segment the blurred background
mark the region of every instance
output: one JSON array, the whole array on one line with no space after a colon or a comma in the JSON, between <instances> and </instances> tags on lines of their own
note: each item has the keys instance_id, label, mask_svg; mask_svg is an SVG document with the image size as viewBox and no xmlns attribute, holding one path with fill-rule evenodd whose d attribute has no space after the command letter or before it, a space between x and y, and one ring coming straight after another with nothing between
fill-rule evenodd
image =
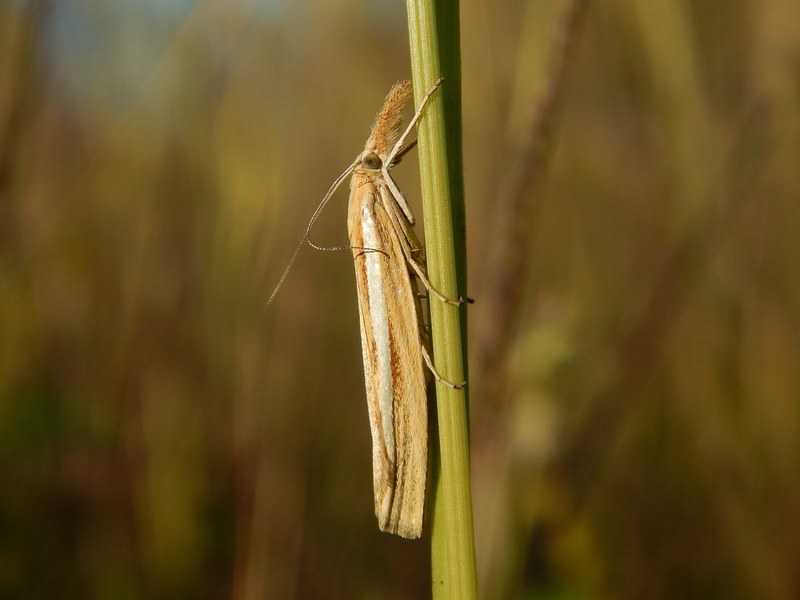
<instances>
[{"instance_id":1,"label":"blurred background","mask_svg":"<svg viewBox=\"0 0 800 600\"><path fill-rule=\"evenodd\" d=\"M348 252L320 253L305 247L272 306L264 306L321 196L363 147L371 121L391 83L410 76L404 4L373 2L0 0L0 598L422 598L430 595L428 546L379 533L373 512L370 447L352 266ZM795 598L800 596L800 76L800 6L795 0L536 2L462 2L464 146L469 269L473 483L480 587L484 598ZM314 229L319 244L346 245L346 189ZM394 171L412 205L418 207L417 162L413 155Z\"/></svg>"}]
</instances>

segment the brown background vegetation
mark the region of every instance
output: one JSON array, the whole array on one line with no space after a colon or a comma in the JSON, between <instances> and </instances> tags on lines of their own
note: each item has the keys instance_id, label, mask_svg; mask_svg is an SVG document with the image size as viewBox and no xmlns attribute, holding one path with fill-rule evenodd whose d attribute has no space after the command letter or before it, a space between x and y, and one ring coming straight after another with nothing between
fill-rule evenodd
<instances>
[{"instance_id":1,"label":"brown background vegetation","mask_svg":"<svg viewBox=\"0 0 800 600\"><path fill-rule=\"evenodd\" d=\"M34 598L420 598L429 594L427 546L378 533L372 510L370 452L351 261L347 253L302 253L273 306L263 307L318 199L363 145L372 118L392 82L409 76L404 7L399 3L94 3L0 2L0 553L0 596ZM800 593L800 268L800 8L791 0L712 2L614 0L590 4L570 36L563 86L544 122L552 141L540 156L530 146L563 32L561 2L462 2L464 143L469 265L471 389L475 518L480 582L484 598L796 598ZM344 192L314 232L319 244L346 244ZM513 261L500 250L509 238L522 257L510 283L498 288L498 269ZM396 169L406 196L418 202L415 157Z\"/></svg>"}]
</instances>

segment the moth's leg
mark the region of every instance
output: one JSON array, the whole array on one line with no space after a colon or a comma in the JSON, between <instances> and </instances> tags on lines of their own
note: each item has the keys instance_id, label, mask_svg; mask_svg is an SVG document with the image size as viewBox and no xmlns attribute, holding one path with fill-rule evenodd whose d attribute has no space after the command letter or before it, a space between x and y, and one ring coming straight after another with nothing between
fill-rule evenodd
<instances>
[{"instance_id":1,"label":"moth's leg","mask_svg":"<svg viewBox=\"0 0 800 600\"><path fill-rule=\"evenodd\" d=\"M434 287L428 279L425 270L425 265L414 258L411 254L411 249L406 255L407 262L428 291L431 294L446 304L458 306L465 303L475 303L472 298L461 296L454 300L448 298Z\"/></svg>"},{"instance_id":2,"label":"moth's leg","mask_svg":"<svg viewBox=\"0 0 800 600\"><path fill-rule=\"evenodd\" d=\"M418 331L422 355L430 374L437 380L441 382L445 385L453 389L460 389L466 386L466 380L458 384L454 383L444 378L434 366L430 353L431 350L430 328L423 317L421 312L417 313L421 316L418 320ZM418 310L421 308L418 300Z\"/></svg>"},{"instance_id":3,"label":"moth's leg","mask_svg":"<svg viewBox=\"0 0 800 600\"><path fill-rule=\"evenodd\" d=\"M437 380L447 386L453 389L463 389L466 385L466 381L462 381L461 383L454 383L446 379L438 372L434 366L431 358L425 345L422 345L422 354L428 368Z\"/></svg>"},{"instance_id":4,"label":"moth's leg","mask_svg":"<svg viewBox=\"0 0 800 600\"><path fill-rule=\"evenodd\" d=\"M427 278L424 269L424 265L412 257L407 255L407 262L411 267L416 275L430 293L441 301L446 304L457 306L466 303L471 303L473 302L471 298L460 297L454 300L448 298L440 292L436 290Z\"/></svg>"},{"instance_id":5,"label":"moth's leg","mask_svg":"<svg viewBox=\"0 0 800 600\"><path fill-rule=\"evenodd\" d=\"M410 247L412 255L424 263L424 254L422 246L417 237L413 228L413 219L402 218L407 215L401 202L392 202L392 200L402 199L402 203L406 201L394 180L388 171L383 175L388 188L388 191L385 186L381 186L381 198L384 204L387 208L387 212L392 212L396 222L402 231ZM400 205L403 214L398 214L396 203Z\"/></svg>"},{"instance_id":6,"label":"moth's leg","mask_svg":"<svg viewBox=\"0 0 800 600\"><path fill-rule=\"evenodd\" d=\"M439 77L432 87L425 96L406 129L400 137L390 152L385 161L387 165L391 165L397 155L402 149L406 139L409 134L421 117L424 109L433 94L443 81L444 77ZM409 220L413 222L413 218Z\"/></svg>"},{"instance_id":7,"label":"moth's leg","mask_svg":"<svg viewBox=\"0 0 800 600\"><path fill-rule=\"evenodd\" d=\"M384 164L381 171L384 179L389 187L391 194L402 211L407 223L413 225L415 221L413 214L402 193L394 181L389 172L389 168L391 165L388 161Z\"/></svg>"},{"instance_id":8,"label":"moth's leg","mask_svg":"<svg viewBox=\"0 0 800 600\"><path fill-rule=\"evenodd\" d=\"M402 150L406 139L421 117L424 109L433 94L443 81L443 77L440 77L434 84L425 96L408 125L383 162L382 169L382 173L390 186L391 191L401 208L409 223L413 225L415 221L414 217L404 197L394 182L389 175L389 170L393 165L397 156Z\"/></svg>"},{"instance_id":9,"label":"moth's leg","mask_svg":"<svg viewBox=\"0 0 800 600\"><path fill-rule=\"evenodd\" d=\"M421 256L421 248L413 231L407 223L403 223L402 214L398 214L398 206L391 194L390 190L385 186L380 186L380 192L389 217L397 231L403 253L410 268L423 284L428 292L444 303L456 306L473 301L469 298L460 297L456 300L450 299L434 288L428 279L424 262L420 261L415 255Z\"/></svg>"}]
</instances>

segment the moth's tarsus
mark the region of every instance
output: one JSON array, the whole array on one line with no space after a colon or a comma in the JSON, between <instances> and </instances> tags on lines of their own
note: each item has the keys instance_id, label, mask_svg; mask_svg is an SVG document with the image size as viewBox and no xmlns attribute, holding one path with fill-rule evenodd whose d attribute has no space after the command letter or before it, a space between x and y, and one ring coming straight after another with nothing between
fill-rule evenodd
<instances>
[{"instance_id":1,"label":"moth's tarsus","mask_svg":"<svg viewBox=\"0 0 800 600\"><path fill-rule=\"evenodd\" d=\"M446 380L442 378L439 381L452 389L458 389L456 390L464 389L467 384L466 379L459 383L454 383Z\"/></svg>"},{"instance_id":2,"label":"moth's tarsus","mask_svg":"<svg viewBox=\"0 0 800 600\"><path fill-rule=\"evenodd\" d=\"M471 297L459 296L456 300L444 299L445 303L455 306L460 306L464 304L474 304L475 301Z\"/></svg>"}]
</instances>

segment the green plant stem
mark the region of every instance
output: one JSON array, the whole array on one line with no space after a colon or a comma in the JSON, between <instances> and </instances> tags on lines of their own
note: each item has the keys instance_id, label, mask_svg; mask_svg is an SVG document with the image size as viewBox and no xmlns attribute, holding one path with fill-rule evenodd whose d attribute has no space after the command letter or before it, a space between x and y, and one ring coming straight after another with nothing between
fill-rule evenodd
<instances>
[{"instance_id":1,"label":"green plant stem","mask_svg":"<svg viewBox=\"0 0 800 600\"><path fill-rule=\"evenodd\" d=\"M466 278L463 177L461 154L460 71L458 3L453 0L436 3L432 0L407 0L413 83L418 103L441 74L445 80L439 92L434 95L418 128L418 144L428 272L431 284L452 299L464 294ZM434 487L433 510L429 512L432 536L432 582L434 598L469 600L477 597L477 586L470 477L469 439L466 390L455 390L437 381L438 457L434 449L431 481ZM431 331L435 363L440 373L449 381L462 381L465 377L466 311L431 299L430 303Z\"/></svg>"}]
</instances>

